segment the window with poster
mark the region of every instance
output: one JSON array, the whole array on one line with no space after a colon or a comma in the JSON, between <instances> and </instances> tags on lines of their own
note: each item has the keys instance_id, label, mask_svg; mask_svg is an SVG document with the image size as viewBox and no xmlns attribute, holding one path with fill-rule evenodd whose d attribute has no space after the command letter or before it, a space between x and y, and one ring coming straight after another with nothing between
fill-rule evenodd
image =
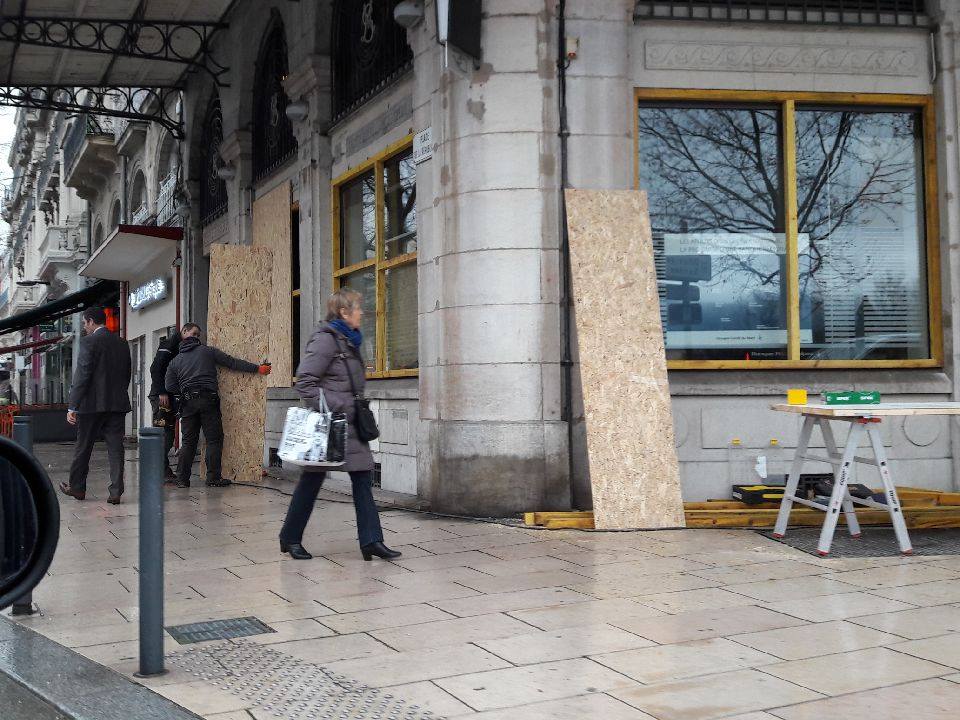
<instances>
[{"instance_id":1,"label":"window with poster","mask_svg":"<svg viewBox=\"0 0 960 720\"><path fill-rule=\"evenodd\" d=\"M942 364L934 121L932 99L927 96L665 90L636 90L636 140L637 188L647 191L667 357L670 368L934 367Z\"/></svg>"},{"instance_id":2,"label":"window with poster","mask_svg":"<svg viewBox=\"0 0 960 720\"><path fill-rule=\"evenodd\" d=\"M337 288L347 286L361 293L364 299L363 352L369 377L394 377L418 375L416 170L412 154L412 137L408 137L335 180L333 187L334 248L334 283Z\"/></svg>"}]
</instances>

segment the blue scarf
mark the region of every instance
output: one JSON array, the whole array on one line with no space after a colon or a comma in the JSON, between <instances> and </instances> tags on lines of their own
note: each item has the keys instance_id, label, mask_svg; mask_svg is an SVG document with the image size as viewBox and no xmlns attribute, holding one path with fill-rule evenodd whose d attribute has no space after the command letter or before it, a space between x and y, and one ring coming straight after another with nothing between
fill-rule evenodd
<instances>
[{"instance_id":1,"label":"blue scarf","mask_svg":"<svg viewBox=\"0 0 960 720\"><path fill-rule=\"evenodd\" d=\"M352 329L343 319L337 319L329 322L329 325L346 337L349 342L356 348L360 348L363 339L362 332L358 329Z\"/></svg>"}]
</instances>

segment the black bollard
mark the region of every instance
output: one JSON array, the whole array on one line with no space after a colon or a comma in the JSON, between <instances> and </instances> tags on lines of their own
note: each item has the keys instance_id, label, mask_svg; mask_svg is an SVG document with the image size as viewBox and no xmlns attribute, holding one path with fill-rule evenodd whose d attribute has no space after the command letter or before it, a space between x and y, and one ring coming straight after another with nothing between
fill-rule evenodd
<instances>
[{"instance_id":1,"label":"black bollard","mask_svg":"<svg viewBox=\"0 0 960 720\"><path fill-rule=\"evenodd\" d=\"M12 440L25 449L28 453L33 454L33 443L32 420L31 416L15 416L12 433ZM32 592L25 595L12 605L11 612L12 616L34 615ZM24 509L32 507L32 502L29 497L24 497L22 505ZM34 530L36 526L34 522Z\"/></svg>"},{"instance_id":2,"label":"black bollard","mask_svg":"<svg viewBox=\"0 0 960 720\"><path fill-rule=\"evenodd\" d=\"M139 639L140 661L137 677L147 677L164 674L163 635L164 576L163 559L164 546L163 489L164 447L163 428L144 427L139 430L139 571Z\"/></svg>"}]
</instances>

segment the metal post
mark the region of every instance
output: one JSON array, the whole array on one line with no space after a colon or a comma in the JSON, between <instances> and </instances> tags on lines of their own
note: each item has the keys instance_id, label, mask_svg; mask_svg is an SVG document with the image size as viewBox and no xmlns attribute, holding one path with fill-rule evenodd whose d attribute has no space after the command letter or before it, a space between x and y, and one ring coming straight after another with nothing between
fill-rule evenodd
<instances>
[{"instance_id":1,"label":"metal post","mask_svg":"<svg viewBox=\"0 0 960 720\"><path fill-rule=\"evenodd\" d=\"M164 584L163 554L164 550L163 487L164 447L163 428L143 427L139 429L139 512L140 516L139 535L139 606L140 610L139 629L140 664L137 677L146 677L164 674L163 602Z\"/></svg>"},{"instance_id":2,"label":"metal post","mask_svg":"<svg viewBox=\"0 0 960 720\"><path fill-rule=\"evenodd\" d=\"M12 440L21 446L29 453L33 454L33 441L32 420L30 416L19 415L14 417L14 422L12 432ZM11 614L15 616L30 615L34 614L32 592L25 595L12 605ZM32 504L28 497L23 499L23 506L28 507Z\"/></svg>"}]
</instances>

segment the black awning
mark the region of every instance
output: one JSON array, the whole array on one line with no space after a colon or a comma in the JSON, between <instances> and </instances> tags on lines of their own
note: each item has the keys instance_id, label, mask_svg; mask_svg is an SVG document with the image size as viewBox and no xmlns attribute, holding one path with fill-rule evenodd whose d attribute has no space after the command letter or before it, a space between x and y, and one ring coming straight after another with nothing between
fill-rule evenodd
<instances>
[{"instance_id":1,"label":"black awning","mask_svg":"<svg viewBox=\"0 0 960 720\"><path fill-rule=\"evenodd\" d=\"M84 310L89 307L114 301L119 296L119 285L116 281L101 280L88 287L19 314L0 320L0 335L31 328L45 321L55 320Z\"/></svg>"}]
</instances>

